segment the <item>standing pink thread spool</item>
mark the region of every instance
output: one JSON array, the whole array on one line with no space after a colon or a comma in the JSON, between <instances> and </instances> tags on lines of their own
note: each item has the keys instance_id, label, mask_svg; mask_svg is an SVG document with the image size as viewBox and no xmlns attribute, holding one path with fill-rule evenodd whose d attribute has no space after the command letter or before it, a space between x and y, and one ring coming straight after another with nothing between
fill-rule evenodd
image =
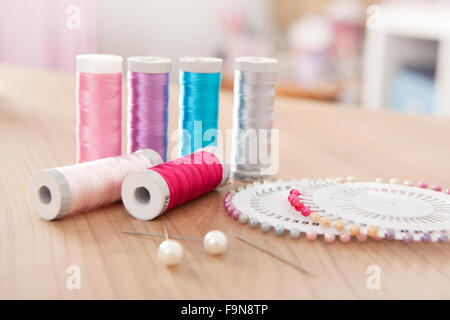
<instances>
[{"instance_id":1,"label":"standing pink thread spool","mask_svg":"<svg viewBox=\"0 0 450 320\"><path fill-rule=\"evenodd\" d=\"M76 56L77 64L77 163L109 157L119 156L121 152L122 126L122 57L113 55L93 54L86 54Z\"/></svg>"},{"instance_id":2,"label":"standing pink thread spool","mask_svg":"<svg viewBox=\"0 0 450 320\"><path fill-rule=\"evenodd\" d=\"M75 165L36 171L30 179L29 192L30 201L35 211L45 220L52 220L60 218L66 215L74 214L81 211L85 211L107 205L120 199L121 183L128 174L162 163L162 159L157 152L150 149L144 149L131 154L97 160Z\"/></svg>"},{"instance_id":3,"label":"standing pink thread spool","mask_svg":"<svg viewBox=\"0 0 450 320\"><path fill-rule=\"evenodd\" d=\"M193 153L185 156L142 171L131 174L126 177L122 185L122 200L127 210L133 217L143 220L151 220L169 210L201 196L224 184L228 181L229 173L229 167L225 165L224 158L216 147L209 146Z\"/></svg>"}]
</instances>

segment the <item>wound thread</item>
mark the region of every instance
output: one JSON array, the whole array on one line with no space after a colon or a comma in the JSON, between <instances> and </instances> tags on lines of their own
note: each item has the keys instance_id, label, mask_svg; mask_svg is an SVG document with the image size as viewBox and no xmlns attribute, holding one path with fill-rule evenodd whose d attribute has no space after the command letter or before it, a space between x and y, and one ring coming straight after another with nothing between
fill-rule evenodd
<instances>
[{"instance_id":1,"label":"wound thread","mask_svg":"<svg viewBox=\"0 0 450 320\"><path fill-rule=\"evenodd\" d=\"M149 149L130 154L81 163L74 165L36 171L31 178L29 189L30 202L35 210L43 219L52 220L83 211L87 211L110 204L120 199L122 180L130 174L163 162L158 153Z\"/></svg>"},{"instance_id":2,"label":"wound thread","mask_svg":"<svg viewBox=\"0 0 450 320\"><path fill-rule=\"evenodd\" d=\"M110 157L119 156L121 152L122 126L122 57L107 55L79 55L77 58L77 163Z\"/></svg>"},{"instance_id":3,"label":"wound thread","mask_svg":"<svg viewBox=\"0 0 450 320\"><path fill-rule=\"evenodd\" d=\"M271 165L271 132L273 120L273 115L275 91L276 70L277 60L271 58L257 57L241 57L236 59L236 65L234 89L233 131L232 166L233 177L240 180L246 181L263 180L268 178Z\"/></svg>"},{"instance_id":4,"label":"wound thread","mask_svg":"<svg viewBox=\"0 0 450 320\"><path fill-rule=\"evenodd\" d=\"M161 214L209 192L222 185L228 180L229 172L228 166L224 165L223 158L215 147L207 147L194 153L129 175L124 181L122 187L122 197L124 205L130 214L138 219L149 220L154 218Z\"/></svg>"},{"instance_id":5,"label":"wound thread","mask_svg":"<svg viewBox=\"0 0 450 320\"><path fill-rule=\"evenodd\" d=\"M223 172L222 165L218 159L212 154L205 151L199 151L176 160L170 161L148 169L156 172L160 174L167 184L169 189L170 200L166 211L179 206L184 203L198 197L211 191L219 185L222 179ZM206 157L211 157L212 161L207 162Z\"/></svg>"},{"instance_id":6,"label":"wound thread","mask_svg":"<svg viewBox=\"0 0 450 320\"><path fill-rule=\"evenodd\" d=\"M155 57L129 57L128 63L128 152L133 152L140 149L149 148L158 152L165 162L167 155L167 134L168 120L169 82L169 73L171 65L171 60L167 58Z\"/></svg>"},{"instance_id":7,"label":"wound thread","mask_svg":"<svg viewBox=\"0 0 450 320\"><path fill-rule=\"evenodd\" d=\"M197 150L209 146L217 146L218 115L219 109L219 95L221 79L222 59L203 57L185 57L180 59L180 66L179 79L180 89L179 106L180 110L179 121L179 128L181 129L179 149L179 155L182 156L188 155Z\"/></svg>"}]
</instances>

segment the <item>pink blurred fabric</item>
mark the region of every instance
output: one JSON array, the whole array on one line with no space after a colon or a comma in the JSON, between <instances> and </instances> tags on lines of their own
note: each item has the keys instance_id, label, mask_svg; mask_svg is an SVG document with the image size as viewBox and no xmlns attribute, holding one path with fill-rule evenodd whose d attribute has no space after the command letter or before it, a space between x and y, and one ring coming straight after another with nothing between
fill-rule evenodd
<instances>
[{"instance_id":1,"label":"pink blurred fabric","mask_svg":"<svg viewBox=\"0 0 450 320\"><path fill-rule=\"evenodd\" d=\"M98 48L96 19L97 1L87 0L0 0L0 63L10 63L27 66L60 69L70 71L75 70L75 56L80 53L96 53ZM71 29L67 26L67 22L71 15L67 10L74 5L80 9L80 28Z\"/></svg>"}]
</instances>

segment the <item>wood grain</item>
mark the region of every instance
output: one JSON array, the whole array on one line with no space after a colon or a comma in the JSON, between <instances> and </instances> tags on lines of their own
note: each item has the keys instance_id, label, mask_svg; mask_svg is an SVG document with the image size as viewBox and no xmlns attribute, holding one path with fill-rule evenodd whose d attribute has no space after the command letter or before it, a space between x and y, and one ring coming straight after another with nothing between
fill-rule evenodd
<instances>
[{"instance_id":1,"label":"wood grain","mask_svg":"<svg viewBox=\"0 0 450 320\"><path fill-rule=\"evenodd\" d=\"M75 78L73 74L63 74L1 66L0 73L0 298L59 298L63 299L118 298L200 299L205 298L319 299L388 298L450 298L450 249L445 245L416 243L408 245L401 242L337 243L328 245L321 241L309 242L304 239L294 240L254 230L233 221L225 213L221 205L223 196L234 184L195 200L153 221L143 222L131 218L120 203L104 208L49 223L42 220L32 211L27 199L28 179L34 170L72 164L75 160ZM280 169L276 178L324 177L353 175L360 179L372 180L378 176L427 181L446 187L450 187L450 120L385 113L372 113L355 108L343 107L296 99L276 98L275 127L280 128ZM121 230L162 232L162 219L167 220L169 231L174 234L200 236L213 229L223 230L229 236L230 250L222 257L213 257L204 253L199 242L184 242L185 257L179 268L167 269L157 262L156 255L159 240L121 234ZM234 238L238 234L269 248L314 272L315 277L309 277ZM231 127L232 93L223 91L221 95L220 125L222 129ZM68 290L66 286L66 268L72 264L81 266L81 290ZM379 265L382 271L381 290L368 290L366 268L371 265ZM171 92L170 111L170 133L177 127L177 91L175 87Z\"/></svg>"}]
</instances>

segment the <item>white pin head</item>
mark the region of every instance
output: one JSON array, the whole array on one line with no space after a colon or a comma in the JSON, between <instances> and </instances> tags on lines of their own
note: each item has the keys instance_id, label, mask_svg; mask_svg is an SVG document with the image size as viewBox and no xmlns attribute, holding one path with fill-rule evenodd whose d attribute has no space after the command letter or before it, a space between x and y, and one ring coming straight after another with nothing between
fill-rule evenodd
<instances>
[{"instance_id":1,"label":"white pin head","mask_svg":"<svg viewBox=\"0 0 450 320\"><path fill-rule=\"evenodd\" d=\"M181 261L183 257L183 248L179 242L171 239L167 239L161 243L158 249L157 256L159 261L163 264L167 266L173 266L178 265Z\"/></svg>"},{"instance_id":2,"label":"white pin head","mask_svg":"<svg viewBox=\"0 0 450 320\"><path fill-rule=\"evenodd\" d=\"M215 230L207 233L204 238L203 243L203 244L205 251L211 254L217 255L222 254L226 251L227 247L227 238L225 234L221 231Z\"/></svg>"}]
</instances>

